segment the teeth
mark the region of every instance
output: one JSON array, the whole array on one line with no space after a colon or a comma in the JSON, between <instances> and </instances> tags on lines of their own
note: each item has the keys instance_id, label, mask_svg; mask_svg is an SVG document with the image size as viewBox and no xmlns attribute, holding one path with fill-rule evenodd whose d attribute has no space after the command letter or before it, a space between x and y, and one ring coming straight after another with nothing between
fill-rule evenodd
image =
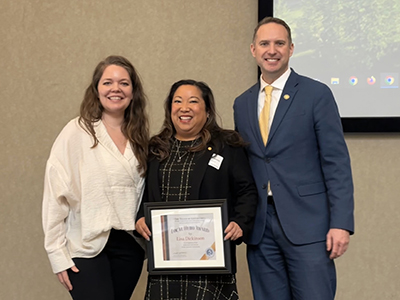
<instances>
[{"instance_id":1,"label":"teeth","mask_svg":"<svg viewBox=\"0 0 400 300\"><path fill-rule=\"evenodd\" d=\"M278 59L267 59L265 60L273 62L278 61Z\"/></svg>"},{"instance_id":2,"label":"teeth","mask_svg":"<svg viewBox=\"0 0 400 300\"><path fill-rule=\"evenodd\" d=\"M189 120L192 118L190 117L180 117L181 120Z\"/></svg>"},{"instance_id":3,"label":"teeth","mask_svg":"<svg viewBox=\"0 0 400 300\"><path fill-rule=\"evenodd\" d=\"M120 100L123 98L119 97L110 97L111 100Z\"/></svg>"}]
</instances>

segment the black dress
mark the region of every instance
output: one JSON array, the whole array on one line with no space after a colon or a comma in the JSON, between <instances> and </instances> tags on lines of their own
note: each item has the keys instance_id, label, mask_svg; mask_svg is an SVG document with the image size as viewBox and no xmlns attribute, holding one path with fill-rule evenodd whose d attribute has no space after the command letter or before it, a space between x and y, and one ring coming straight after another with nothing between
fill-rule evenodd
<instances>
[{"instance_id":1,"label":"black dress","mask_svg":"<svg viewBox=\"0 0 400 300\"><path fill-rule=\"evenodd\" d=\"M225 275L212 274L202 275L198 275L194 274L188 275L149 275L148 280L145 300L239 300L237 290L235 274ZM159 173L161 194L163 201L187 201L194 200L191 192L191 188L189 179L198 158L201 153L188 152L187 149L194 145L195 141L181 141L175 140L169 158L160 163Z\"/></svg>"}]
</instances>

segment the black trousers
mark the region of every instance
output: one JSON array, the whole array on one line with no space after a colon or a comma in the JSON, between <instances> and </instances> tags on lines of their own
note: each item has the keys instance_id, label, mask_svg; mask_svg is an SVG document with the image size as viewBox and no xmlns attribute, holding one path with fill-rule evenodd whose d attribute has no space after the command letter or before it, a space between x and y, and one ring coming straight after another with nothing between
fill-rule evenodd
<instances>
[{"instance_id":1,"label":"black trousers","mask_svg":"<svg viewBox=\"0 0 400 300\"><path fill-rule=\"evenodd\" d=\"M70 294L74 300L129 300L138 281L142 270L144 258L144 251L131 235L125 231L112 229L106 245L102 252L94 258L74 258L73 260L79 272L75 273L69 269L68 274L73 288Z\"/></svg>"}]
</instances>

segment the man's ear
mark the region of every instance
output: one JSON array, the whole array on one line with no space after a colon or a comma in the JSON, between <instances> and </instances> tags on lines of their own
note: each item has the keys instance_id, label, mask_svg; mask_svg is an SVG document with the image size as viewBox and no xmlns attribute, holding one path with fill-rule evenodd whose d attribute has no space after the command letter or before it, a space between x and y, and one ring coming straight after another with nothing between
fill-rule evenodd
<instances>
[{"instance_id":1,"label":"man's ear","mask_svg":"<svg viewBox=\"0 0 400 300\"><path fill-rule=\"evenodd\" d=\"M250 49L253 57L255 57L255 52L254 54L255 50L255 47L253 43L250 44Z\"/></svg>"}]
</instances>

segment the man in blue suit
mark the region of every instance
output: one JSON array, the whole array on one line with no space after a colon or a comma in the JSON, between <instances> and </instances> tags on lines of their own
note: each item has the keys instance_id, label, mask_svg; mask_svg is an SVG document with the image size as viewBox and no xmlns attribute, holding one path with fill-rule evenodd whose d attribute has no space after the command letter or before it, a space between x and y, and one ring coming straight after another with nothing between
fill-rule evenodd
<instances>
[{"instance_id":1,"label":"man in blue suit","mask_svg":"<svg viewBox=\"0 0 400 300\"><path fill-rule=\"evenodd\" d=\"M247 250L247 255L253 291L255 300L325 300L334 299L336 288L336 274L333 260L345 252L349 243L349 236L354 230L353 209L354 211L353 187L349 156L344 138L338 109L331 91L326 85L295 73L289 66L289 60L294 50L289 27L282 19L267 17L260 22L255 30L250 50L261 70L260 81L237 98L234 105L235 127L249 144L247 151L259 194L259 203L254 227Z\"/></svg>"}]
</instances>

